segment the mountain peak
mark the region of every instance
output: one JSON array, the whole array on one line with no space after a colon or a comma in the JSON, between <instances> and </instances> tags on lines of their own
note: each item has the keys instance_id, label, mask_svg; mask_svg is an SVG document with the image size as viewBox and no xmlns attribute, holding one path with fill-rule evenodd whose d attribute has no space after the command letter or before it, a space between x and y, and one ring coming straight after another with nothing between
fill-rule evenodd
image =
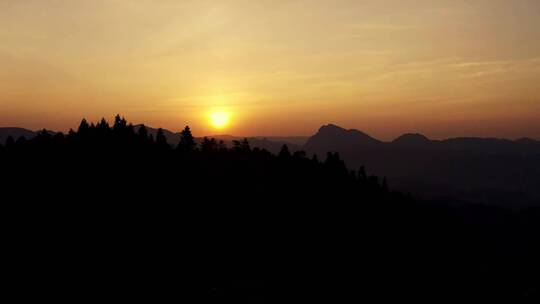
<instances>
[{"instance_id":1,"label":"mountain peak","mask_svg":"<svg viewBox=\"0 0 540 304\"><path fill-rule=\"evenodd\" d=\"M417 133L406 133L397 138L393 141L393 143L400 144L415 145L419 144L423 144L431 142L431 140L425 136L421 134Z\"/></svg>"},{"instance_id":2,"label":"mountain peak","mask_svg":"<svg viewBox=\"0 0 540 304\"><path fill-rule=\"evenodd\" d=\"M360 147L373 146L381 143L380 141L358 130L352 129L348 130L334 124L328 124L322 126L316 134L309 139L305 146L306 150L311 151L323 150L332 151L345 147Z\"/></svg>"},{"instance_id":3,"label":"mountain peak","mask_svg":"<svg viewBox=\"0 0 540 304\"><path fill-rule=\"evenodd\" d=\"M324 134L341 135L358 136L367 137L371 139L372 140L378 141L367 134L359 130L355 129L346 129L337 125L333 124L326 124L328 125L324 125L319 129L318 134Z\"/></svg>"},{"instance_id":4,"label":"mountain peak","mask_svg":"<svg viewBox=\"0 0 540 304\"><path fill-rule=\"evenodd\" d=\"M341 127L334 124L328 124L320 127L319 132L346 132L347 130Z\"/></svg>"}]
</instances>

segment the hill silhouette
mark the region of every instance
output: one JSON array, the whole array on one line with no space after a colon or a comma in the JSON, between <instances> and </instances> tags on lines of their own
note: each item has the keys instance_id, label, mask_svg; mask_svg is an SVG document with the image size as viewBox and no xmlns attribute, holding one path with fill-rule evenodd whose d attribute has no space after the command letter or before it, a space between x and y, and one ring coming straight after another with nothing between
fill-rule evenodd
<instances>
[{"instance_id":1,"label":"hill silhouette","mask_svg":"<svg viewBox=\"0 0 540 304\"><path fill-rule=\"evenodd\" d=\"M36 134L36 132L26 129L22 128L6 127L2 127L4 128L0 128L0 144L5 144L9 137L11 136L13 140L16 140L21 137L25 137L26 139L30 139L34 137Z\"/></svg>"},{"instance_id":2,"label":"hill silhouette","mask_svg":"<svg viewBox=\"0 0 540 304\"><path fill-rule=\"evenodd\" d=\"M355 149L379 146L382 142L358 130L347 130L333 124L329 124L321 127L317 133L308 140L304 147L308 151L321 151L325 150L324 153L334 150L343 149ZM331 149L327 148L331 147Z\"/></svg>"},{"instance_id":3,"label":"hill silhouette","mask_svg":"<svg viewBox=\"0 0 540 304\"><path fill-rule=\"evenodd\" d=\"M444 140L432 140L421 134L405 134L390 142L384 142L357 130L347 130L336 125L330 124L321 127L317 133L310 137L295 136L285 137L267 137L257 136L248 138L251 147L263 149L275 154L279 153L283 145L287 145L291 152L306 151L309 156L313 155L324 156L329 152L339 152L348 167L355 168L366 165L374 174L387 177L395 189L410 192L427 199L453 200L487 204L497 204L519 208L525 205L540 205L540 191L537 185L540 181L540 141L528 138L514 140L491 138L452 138ZM17 128L0 128L0 143L5 144L10 134L13 142L22 137L29 139L35 137L38 132ZM210 136L230 148L234 146L234 142L241 141L245 138L229 135ZM181 133L162 129L164 135L170 145L175 146L181 138ZM144 126L149 136L156 137L159 129ZM205 137L195 138L196 143L200 144ZM133 127L138 133L139 124Z\"/></svg>"},{"instance_id":4,"label":"hill silhouette","mask_svg":"<svg viewBox=\"0 0 540 304\"><path fill-rule=\"evenodd\" d=\"M70 299L75 294L90 299L114 298L162 301L177 297L195 302L224 303L275 302L285 298L301 302L382 299L423 299L431 301L468 298L486 300L529 300L537 294L539 208L513 210L490 206L419 200L394 190L385 178L369 175L363 166L351 171L337 152L313 158L300 151L293 152L286 145L276 154L251 146L249 140L235 140L229 148L222 141L210 138L197 141L186 126L177 144L168 143L163 129L152 135L145 126L134 127L118 115L111 125L104 119L94 124L83 120L78 128L66 134L43 131L31 139L0 147L4 214L10 215L6 220L5 259L10 261L3 273L10 278L5 287L16 292L29 287L41 296L50 295L60 299ZM382 144L359 133L346 131L346 135L370 142L362 147ZM322 135L339 131L335 126L324 128Z\"/></svg>"},{"instance_id":5,"label":"hill silhouette","mask_svg":"<svg viewBox=\"0 0 540 304\"><path fill-rule=\"evenodd\" d=\"M339 152L348 166L356 168L366 164L374 174L385 176L396 189L413 192L425 198L433 199L456 200L487 204L498 204L518 208L524 205L540 205L540 160L540 142L530 139L512 140L493 138L455 138L443 140L431 140L420 134L405 134L391 142L379 141L360 131L344 129L333 125L325 126L307 142L304 148L309 154L323 155L328 152Z\"/></svg>"},{"instance_id":6,"label":"hill silhouette","mask_svg":"<svg viewBox=\"0 0 540 304\"><path fill-rule=\"evenodd\" d=\"M421 134L412 134L408 133L410 134L405 134L399 137L392 141L392 144L403 147L414 148L427 147L430 143L431 145L431 140L425 136Z\"/></svg>"}]
</instances>

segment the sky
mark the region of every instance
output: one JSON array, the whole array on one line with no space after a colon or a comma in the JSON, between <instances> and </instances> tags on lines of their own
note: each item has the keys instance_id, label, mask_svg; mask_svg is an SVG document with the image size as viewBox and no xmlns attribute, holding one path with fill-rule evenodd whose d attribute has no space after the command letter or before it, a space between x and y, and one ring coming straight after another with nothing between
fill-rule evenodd
<instances>
[{"instance_id":1,"label":"sky","mask_svg":"<svg viewBox=\"0 0 540 304\"><path fill-rule=\"evenodd\" d=\"M540 0L314 0L306 1L181 0L0 0L0 126L16 126L34 129L45 128L64 131L77 126L81 118L95 120L120 113L133 122L177 131L189 124L196 135L226 134L243 135L312 135L321 125L330 123L361 130L381 139L391 139L408 132L419 132L433 138L464 136L531 137L540 139ZM218 129L207 117L226 112L230 122Z\"/></svg>"}]
</instances>

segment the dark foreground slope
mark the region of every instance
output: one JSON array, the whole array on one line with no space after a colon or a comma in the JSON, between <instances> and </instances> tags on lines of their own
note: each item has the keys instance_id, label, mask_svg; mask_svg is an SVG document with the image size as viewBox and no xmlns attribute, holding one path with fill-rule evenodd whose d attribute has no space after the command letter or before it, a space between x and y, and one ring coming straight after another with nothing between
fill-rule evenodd
<instances>
[{"instance_id":1,"label":"dark foreground slope","mask_svg":"<svg viewBox=\"0 0 540 304\"><path fill-rule=\"evenodd\" d=\"M78 130L67 135L42 133L30 141L21 140L0 149L1 183L4 235L4 274L9 284L5 287L22 299L34 297L61 299L110 299L187 300L191 302L272 303L290 300L305 302L316 300L339 302L352 299L424 299L437 302L446 299L507 299L515 302L533 299L537 290L538 209L514 211L491 207L422 202L389 190L384 180L366 176L364 171L349 172L337 154L331 154L322 162L298 152L292 155L285 147L277 156L260 149L251 149L248 142L237 142L231 150L217 141L205 140L197 147L188 129L183 132L178 148L172 149L160 134L150 138L143 127L137 131L119 117L111 128L105 121L93 126L83 122Z\"/></svg>"}]
</instances>

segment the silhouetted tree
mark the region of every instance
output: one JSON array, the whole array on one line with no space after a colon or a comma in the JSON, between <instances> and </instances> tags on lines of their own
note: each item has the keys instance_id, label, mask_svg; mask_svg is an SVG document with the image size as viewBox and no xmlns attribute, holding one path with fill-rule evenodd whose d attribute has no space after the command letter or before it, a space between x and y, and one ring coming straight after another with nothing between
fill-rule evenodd
<instances>
[{"instance_id":1,"label":"silhouetted tree","mask_svg":"<svg viewBox=\"0 0 540 304\"><path fill-rule=\"evenodd\" d=\"M116 115L115 117L115 121L113 126L113 130L116 132L123 130L127 127L127 122L124 118L119 115Z\"/></svg>"},{"instance_id":2,"label":"silhouetted tree","mask_svg":"<svg viewBox=\"0 0 540 304\"><path fill-rule=\"evenodd\" d=\"M47 131L49 130L43 129L37 133L36 136L37 137L41 139L46 138L50 138L52 137L51 132Z\"/></svg>"},{"instance_id":3,"label":"silhouetted tree","mask_svg":"<svg viewBox=\"0 0 540 304\"><path fill-rule=\"evenodd\" d=\"M286 159L291 157L291 154L287 145L283 145L278 155L279 158Z\"/></svg>"},{"instance_id":4,"label":"silhouetted tree","mask_svg":"<svg viewBox=\"0 0 540 304\"><path fill-rule=\"evenodd\" d=\"M90 128L90 127L86 119L82 119L82 120L79 126L78 130L78 134L81 135L87 135Z\"/></svg>"},{"instance_id":5,"label":"silhouetted tree","mask_svg":"<svg viewBox=\"0 0 540 304\"><path fill-rule=\"evenodd\" d=\"M110 130L110 128L109 123L105 120L107 119L103 118L101 120L96 127L98 130L102 132L106 132Z\"/></svg>"},{"instance_id":6,"label":"silhouetted tree","mask_svg":"<svg viewBox=\"0 0 540 304\"><path fill-rule=\"evenodd\" d=\"M162 128L159 128L157 132L156 139L156 144L160 147L169 147L166 136L165 137L164 132Z\"/></svg>"},{"instance_id":7,"label":"silhouetted tree","mask_svg":"<svg viewBox=\"0 0 540 304\"><path fill-rule=\"evenodd\" d=\"M245 152L249 152L251 149L249 142L247 138L244 138L241 143L241 150Z\"/></svg>"},{"instance_id":8,"label":"silhouetted tree","mask_svg":"<svg viewBox=\"0 0 540 304\"><path fill-rule=\"evenodd\" d=\"M222 152L226 152L227 151L227 147L224 141L222 140L220 140L217 145L217 147L218 151Z\"/></svg>"},{"instance_id":9,"label":"silhouetted tree","mask_svg":"<svg viewBox=\"0 0 540 304\"><path fill-rule=\"evenodd\" d=\"M187 125L181 133L181 138L179 143L177 149L182 152L190 152L194 150L196 146L195 140L193 136L189 127Z\"/></svg>"},{"instance_id":10,"label":"silhouetted tree","mask_svg":"<svg viewBox=\"0 0 540 304\"><path fill-rule=\"evenodd\" d=\"M139 127L138 134L139 140L144 143L148 141L148 133L147 129L144 124Z\"/></svg>"},{"instance_id":11,"label":"silhouetted tree","mask_svg":"<svg viewBox=\"0 0 540 304\"><path fill-rule=\"evenodd\" d=\"M328 152L330 153L327 153L327 159L326 159L324 164L328 167L334 169L332 170L341 171L348 172L348 171L345 164L343 160L341 160L339 153L335 152L335 153Z\"/></svg>"},{"instance_id":12,"label":"silhouetted tree","mask_svg":"<svg viewBox=\"0 0 540 304\"><path fill-rule=\"evenodd\" d=\"M26 144L27 140L24 136L20 136L17 140L15 144L18 146L22 146L22 145Z\"/></svg>"},{"instance_id":13,"label":"silhouetted tree","mask_svg":"<svg viewBox=\"0 0 540 304\"><path fill-rule=\"evenodd\" d=\"M243 151L242 150L242 145L241 141L237 140L233 140L232 142L233 146L233 150L237 152Z\"/></svg>"},{"instance_id":14,"label":"silhouetted tree","mask_svg":"<svg viewBox=\"0 0 540 304\"><path fill-rule=\"evenodd\" d=\"M217 144L215 138L209 139L206 137L204 137L201 143L201 151L206 152L212 152L217 150Z\"/></svg>"}]
</instances>

